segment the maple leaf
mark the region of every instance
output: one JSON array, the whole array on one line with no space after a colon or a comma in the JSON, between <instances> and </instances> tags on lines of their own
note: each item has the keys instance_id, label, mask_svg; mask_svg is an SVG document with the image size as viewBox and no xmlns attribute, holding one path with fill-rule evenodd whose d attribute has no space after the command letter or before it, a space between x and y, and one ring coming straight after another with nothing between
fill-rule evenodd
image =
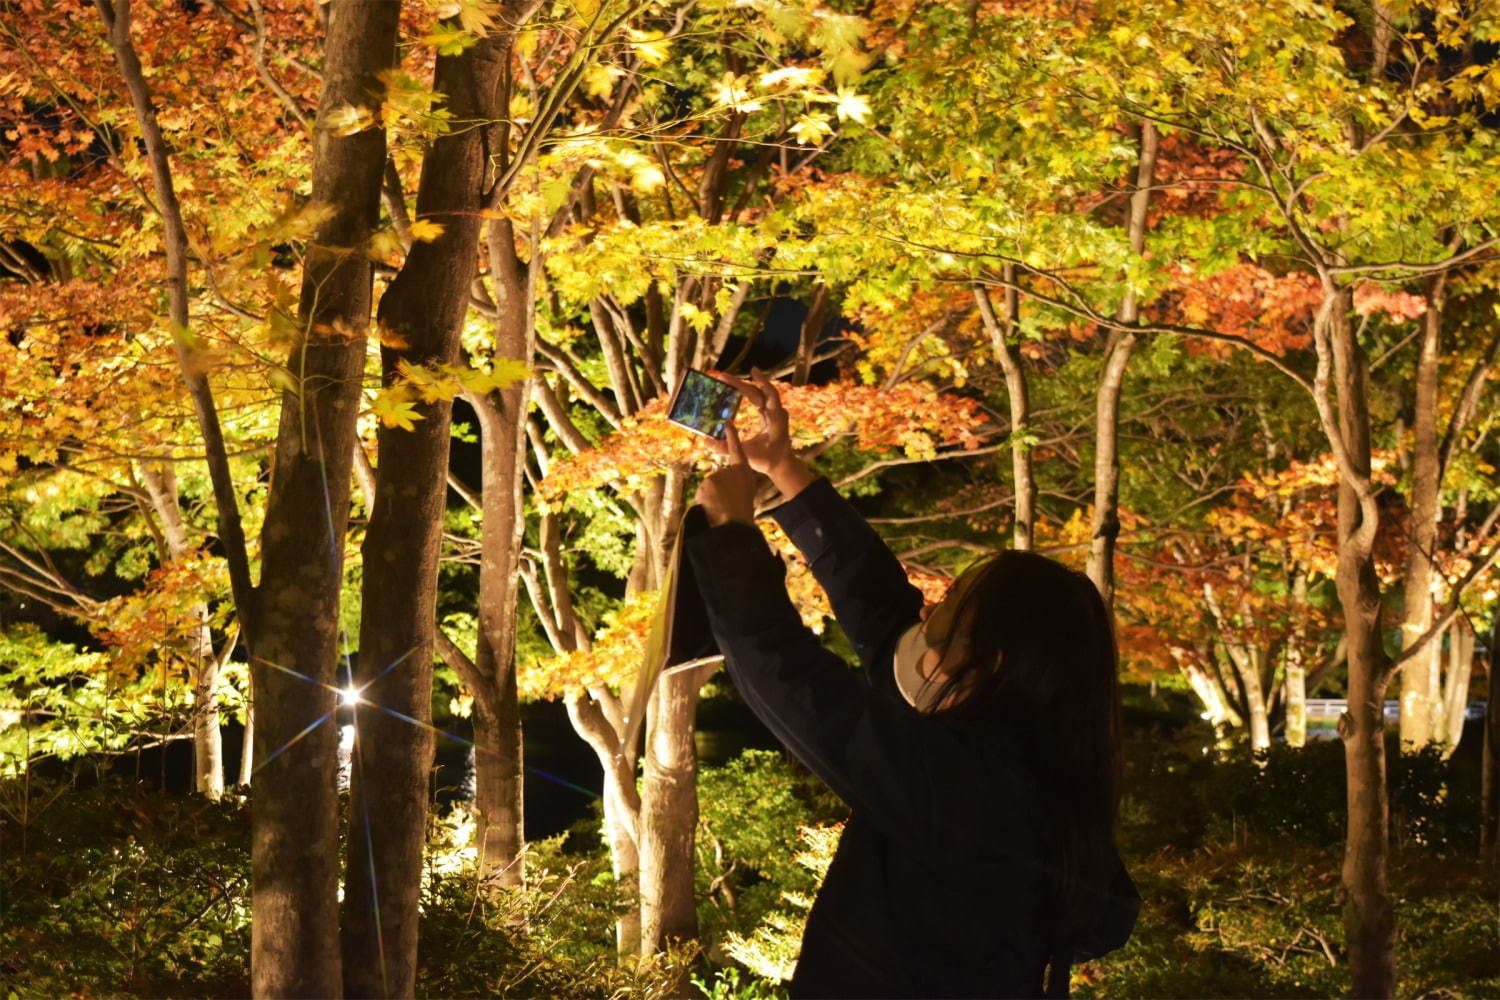
<instances>
[{"instance_id":1,"label":"maple leaf","mask_svg":"<svg viewBox=\"0 0 1500 1000\"><path fill-rule=\"evenodd\" d=\"M771 89L782 86L801 87L815 84L823 78L822 71L814 67L788 66L761 75L756 84L763 89Z\"/></svg>"},{"instance_id":2,"label":"maple leaf","mask_svg":"<svg viewBox=\"0 0 1500 1000\"><path fill-rule=\"evenodd\" d=\"M501 10L501 4L487 0L459 0L457 15L464 30L478 36L483 36L496 27L496 19Z\"/></svg>"},{"instance_id":3,"label":"maple leaf","mask_svg":"<svg viewBox=\"0 0 1500 1000\"><path fill-rule=\"evenodd\" d=\"M478 39L475 35L460 28L439 28L425 35L420 39L420 43L434 49L441 55L457 55L477 43Z\"/></svg>"},{"instance_id":4,"label":"maple leaf","mask_svg":"<svg viewBox=\"0 0 1500 1000\"><path fill-rule=\"evenodd\" d=\"M765 105L761 101L750 98L745 78L727 71L714 86L712 93L714 103L744 113L750 113L761 109Z\"/></svg>"},{"instance_id":5,"label":"maple leaf","mask_svg":"<svg viewBox=\"0 0 1500 1000\"><path fill-rule=\"evenodd\" d=\"M851 119L860 124L867 124L872 109L867 99L863 96L856 93L850 88L839 88L835 99L835 110L840 120Z\"/></svg>"},{"instance_id":6,"label":"maple leaf","mask_svg":"<svg viewBox=\"0 0 1500 1000\"><path fill-rule=\"evenodd\" d=\"M661 31L643 31L635 29L627 29L627 35L631 39L630 46L639 58L642 64L648 67L660 66L670 58L670 42Z\"/></svg>"},{"instance_id":7,"label":"maple leaf","mask_svg":"<svg viewBox=\"0 0 1500 1000\"><path fill-rule=\"evenodd\" d=\"M807 112L800 116L789 130L799 144L806 145L819 145L824 138L832 134L833 130L830 124L830 116L821 112Z\"/></svg>"},{"instance_id":8,"label":"maple leaf","mask_svg":"<svg viewBox=\"0 0 1500 1000\"><path fill-rule=\"evenodd\" d=\"M590 96L603 100L608 99L613 92L615 81L626 72L624 68L618 66L593 63L584 70L583 89Z\"/></svg>"},{"instance_id":9,"label":"maple leaf","mask_svg":"<svg viewBox=\"0 0 1500 1000\"><path fill-rule=\"evenodd\" d=\"M471 369L459 372L457 377L466 391L481 396L495 390L503 390L531 376L532 372L523 361L513 358L497 358L491 370Z\"/></svg>"},{"instance_id":10,"label":"maple leaf","mask_svg":"<svg viewBox=\"0 0 1500 1000\"><path fill-rule=\"evenodd\" d=\"M410 225L410 232L413 239L420 242L431 242L441 236L444 230L444 226L429 219L416 219Z\"/></svg>"},{"instance_id":11,"label":"maple leaf","mask_svg":"<svg viewBox=\"0 0 1500 1000\"><path fill-rule=\"evenodd\" d=\"M422 415L417 412L416 405L407 395L407 390L403 385L378 392L370 408L384 426L395 427L409 431L414 430L414 421L422 419Z\"/></svg>"}]
</instances>

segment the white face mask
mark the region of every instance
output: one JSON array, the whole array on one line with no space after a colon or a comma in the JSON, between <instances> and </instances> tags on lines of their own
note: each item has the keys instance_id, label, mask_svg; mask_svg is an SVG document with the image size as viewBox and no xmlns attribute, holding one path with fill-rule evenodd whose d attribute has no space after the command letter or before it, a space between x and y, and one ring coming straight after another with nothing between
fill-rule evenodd
<instances>
[{"instance_id":1,"label":"white face mask","mask_svg":"<svg viewBox=\"0 0 1500 1000\"><path fill-rule=\"evenodd\" d=\"M903 633L897 643L893 663L894 677L898 688L907 702L920 711L925 711L934 703L939 693L940 684L928 684L920 669L920 662L930 648L922 632L923 623L919 621Z\"/></svg>"}]
</instances>

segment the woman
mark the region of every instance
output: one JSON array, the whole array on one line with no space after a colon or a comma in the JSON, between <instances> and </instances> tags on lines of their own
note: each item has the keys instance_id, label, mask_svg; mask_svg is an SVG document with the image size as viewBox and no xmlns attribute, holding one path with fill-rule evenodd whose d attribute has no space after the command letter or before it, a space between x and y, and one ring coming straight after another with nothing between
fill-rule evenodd
<instances>
[{"instance_id":1,"label":"woman","mask_svg":"<svg viewBox=\"0 0 1500 1000\"><path fill-rule=\"evenodd\" d=\"M753 383L729 378L760 411L764 429L742 443L732 425L717 450L731 462L706 478L696 495L712 525L684 542L730 675L746 702L787 747L851 806L851 816L809 918L791 991L793 997L977 997L1067 995L1069 962L1120 947L1133 927L1139 900L1112 844L1119 780L1119 712L1114 641L1107 612L1088 578L1031 552L1002 552L968 569L939 604L927 606L892 553L845 499L793 455L785 411L771 381L756 369ZM768 474L786 500L770 513L804 554L865 669L852 670L805 628L784 590L784 567L753 523L757 473Z\"/></svg>"}]
</instances>

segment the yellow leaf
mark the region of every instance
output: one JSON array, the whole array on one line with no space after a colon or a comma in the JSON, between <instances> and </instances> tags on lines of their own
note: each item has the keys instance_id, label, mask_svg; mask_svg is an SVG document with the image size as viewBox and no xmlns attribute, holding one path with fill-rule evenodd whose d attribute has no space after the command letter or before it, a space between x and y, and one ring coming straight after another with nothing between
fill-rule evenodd
<instances>
[{"instance_id":1,"label":"yellow leaf","mask_svg":"<svg viewBox=\"0 0 1500 1000\"><path fill-rule=\"evenodd\" d=\"M649 194L661 188L665 182L664 172L656 164L646 163L633 170L631 178L631 186L638 191Z\"/></svg>"},{"instance_id":2,"label":"yellow leaf","mask_svg":"<svg viewBox=\"0 0 1500 1000\"><path fill-rule=\"evenodd\" d=\"M851 119L858 123L863 124L867 123L871 110L867 99L848 88L838 88L835 109L840 120Z\"/></svg>"},{"instance_id":3,"label":"yellow leaf","mask_svg":"<svg viewBox=\"0 0 1500 1000\"><path fill-rule=\"evenodd\" d=\"M423 418L417 411L415 403L408 399L404 387L397 387L377 393L372 406L372 411L381 421L384 426L395 427L409 431L414 430L414 422Z\"/></svg>"},{"instance_id":4,"label":"yellow leaf","mask_svg":"<svg viewBox=\"0 0 1500 1000\"><path fill-rule=\"evenodd\" d=\"M593 63L585 69L583 79L583 88L589 96L602 100L608 99L612 93L615 80L626 72L618 66Z\"/></svg>"},{"instance_id":5,"label":"yellow leaf","mask_svg":"<svg viewBox=\"0 0 1500 1000\"><path fill-rule=\"evenodd\" d=\"M823 76L822 71L816 68L799 66L790 66L765 73L758 78L757 85L763 89L770 89L782 86L798 87L807 86L817 83Z\"/></svg>"},{"instance_id":6,"label":"yellow leaf","mask_svg":"<svg viewBox=\"0 0 1500 1000\"><path fill-rule=\"evenodd\" d=\"M631 41L631 47L645 66L654 67L664 64L670 57L670 41L666 39L662 31L641 31L634 29L626 29Z\"/></svg>"},{"instance_id":7,"label":"yellow leaf","mask_svg":"<svg viewBox=\"0 0 1500 1000\"><path fill-rule=\"evenodd\" d=\"M459 6L458 17L464 30L479 36L483 36L496 26L496 17L500 11L501 4L485 0L462 0Z\"/></svg>"},{"instance_id":8,"label":"yellow leaf","mask_svg":"<svg viewBox=\"0 0 1500 1000\"><path fill-rule=\"evenodd\" d=\"M371 109L345 104L330 111L324 118L324 127L333 135L339 137L349 136L372 127L375 121Z\"/></svg>"},{"instance_id":9,"label":"yellow leaf","mask_svg":"<svg viewBox=\"0 0 1500 1000\"><path fill-rule=\"evenodd\" d=\"M818 145L826 137L832 133L832 128L829 123L830 116L821 112L808 112L800 116L790 129L791 133L799 144L808 145Z\"/></svg>"},{"instance_id":10,"label":"yellow leaf","mask_svg":"<svg viewBox=\"0 0 1500 1000\"><path fill-rule=\"evenodd\" d=\"M528 59L535 53L539 38L537 30L533 28L527 28L516 35L513 44L513 51L523 59Z\"/></svg>"},{"instance_id":11,"label":"yellow leaf","mask_svg":"<svg viewBox=\"0 0 1500 1000\"><path fill-rule=\"evenodd\" d=\"M444 230L443 226L428 219L419 219L412 222L410 226L410 232L413 239L420 242L430 242L441 236Z\"/></svg>"}]
</instances>

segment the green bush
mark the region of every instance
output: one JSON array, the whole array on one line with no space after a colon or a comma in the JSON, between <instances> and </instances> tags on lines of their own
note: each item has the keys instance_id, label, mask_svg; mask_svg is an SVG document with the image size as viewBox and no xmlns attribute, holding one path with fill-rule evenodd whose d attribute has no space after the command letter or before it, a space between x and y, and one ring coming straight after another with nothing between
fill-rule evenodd
<instances>
[{"instance_id":1,"label":"green bush","mask_svg":"<svg viewBox=\"0 0 1500 1000\"><path fill-rule=\"evenodd\" d=\"M249 984L249 813L247 803L233 796L215 804L200 798L164 796L141 784L113 780L85 790L34 785L24 810L15 795L18 785L7 785L7 810L0 835L6 845L0 863L0 995L41 996L53 995L247 996Z\"/></svg>"},{"instance_id":2,"label":"green bush","mask_svg":"<svg viewBox=\"0 0 1500 1000\"><path fill-rule=\"evenodd\" d=\"M1175 737L1134 738L1127 741L1121 812L1121 844L1147 852L1164 843L1183 848L1253 836L1286 836L1307 844L1329 847L1342 845L1345 834L1345 754L1339 740L1315 741L1299 749L1279 743L1251 756L1242 746L1226 752L1213 748L1206 731L1187 729ZM1445 761L1437 749L1400 753L1395 733L1390 733L1386 744L1392 846L1413 846L1440 853L1466 854L1476 849L1479 834L1478 767L1471 755L1461 753Z\"/></svg>"},{"instance_id":3,"label":"green bush","mask_svg":"<svg viewBox=\"0 0 1500 1000\"><path fill-rule=\"evenodd\" d=\"M782 997L808 908L836 842L841 804L781 754L751 750L723 767L701 770L698 890L702 943L644 962L616 959L613 922L629 901L614 881L594 814L563 835L528 845L526 889L498 890L478 884L462 809L434 819L424 873L417 991L420 996L659 997L682 991L690 976L712 998L758 1000ZM1214 758L1186 732L1130 742L1119 842L1145 902L1136 932L1124 950L1075 970L1078 995L1101 997L1329 996L1348 991L1339 881L1343 814L1342 747L1336 743L1273 750L1260 762ZM0 996L245 996L249 985L249 819L247 802L233 795L216 804L117 780L89 788L33 785L23 810L18 784L0 784ZM1397 907L1401 995L1500 996L1500 953L1494 931L1493 877L1473 857L1473 764L1422 754L1393 759L1391 889Z\"/></svg>"},{"instance_id":4,"label":"green bush","mask_svg":"<svg viewBox=\"0 0 1500 1000\"><path fill-rule=\"evenodd\" d=\"M1126 859L1144 900L1140 920L1127 946L1105 959L1075 969L1077 996L1122 998L1319 997L1346 995L1349 988L1348 956L1344 946L1339 878L1341 850L1312 847L1289 838L1242 835L1237 842L1180 850L1169 847ZM1398 996L1500 996L1500 948L1495 937L1495 904L1477 861L1405 850L1392 857L1389 874L1398 917Z\"/></svg>"},{"instance_id":5,"label":"green bush","mask_svg":"<svg viewBox=\"0 0 1500 1000\"><path fill-rule=\"evenodd\" d=\"M688 973L698 947L678 949L647 961L617 960L614 929L616 916L628 902L616 886L607 855L598 848L598 816L588 817L563 834L527 845L525 859L527 883L524 889L505 889L479 884L472 848L468 848L465 811L460 807L439 821L428 848L428 866L423 882L417 994L424 997L503 996L510 998L611 997L656 998L666 996Z\"/></svg>"},{"instance_id":6,"label":"green bush","mask_svg":"<svg viewBox=\"0 0 1500 1000\"><path fill-rule=\"evenodd\" d=\"M725 934L749 932L767 912L780 905L783 892L808 891L815 885L806 868L795 860L795 845L799 828L842 820L848 809L805 771L794 766L780 752L750 749L719 767L702 767L699 774L699 826L696 844L700 928L711 956L723 958L719 946Z\"/></svg>"}]
</instances>

